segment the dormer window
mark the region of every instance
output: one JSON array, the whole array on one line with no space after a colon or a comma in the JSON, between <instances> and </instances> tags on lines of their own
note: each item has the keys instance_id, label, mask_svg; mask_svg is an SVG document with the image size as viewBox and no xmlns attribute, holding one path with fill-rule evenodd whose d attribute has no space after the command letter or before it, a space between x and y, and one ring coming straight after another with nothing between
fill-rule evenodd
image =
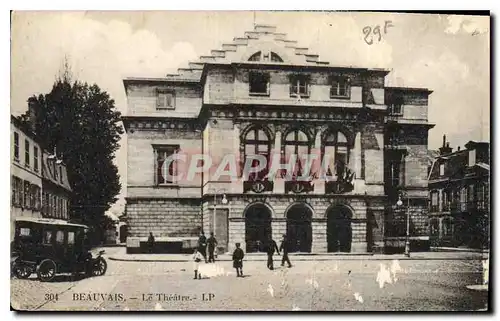
<instances>
[{"instance_id":1,"label":"dormer window","mask_svg":"<svg viewBox=\"0 0 500 321\"><path fill-rule=\"evenodd\" d=\"M173 90L167 89L158 89L157 92L157 110L162 110L175 109L175 93Z\"/></svg>"},{"instance_id":2,"label":"dormer window","mask_svg":"<svg viewBox=\"0 0 500 321\"><path fill-rule=\"evenodd\" d=\"M279 62L283 62L283 60L279 55L274 52L270 51L258 51L249 58L248 61L266 61Z\"/></svg>"},{"instance_id":3,"label":"dormer window","mask_svg":"<svg viewBox=\"0 0 500 321\"><path fill-rule=\"evenodd\" d=\"M249 75L249 94L252 95L257 95L268 96L270 92L270 74L265 72L250 72Z\"/></svg>"},{"instance_id":4,"label":"dormer window","mask_svg":"<svg viewBox=\"0 0 500 321\"><path fill-rule=\"evenodd\" d=\"M349 98L350 96L350 80L348 77L342 76L332 76L331 80L331 84L330 97L333 98Z\"/></svg>"},{"instance_id":5,"label":"dormer window","mask_svg":"<svg viewBox=\"0 0 500 321\"><path fill-rule=\"evenodd\" d=\"M309 97L309 77L305 75L294 75L290 77L290 97Z\"/></svg>"}]
</instances>

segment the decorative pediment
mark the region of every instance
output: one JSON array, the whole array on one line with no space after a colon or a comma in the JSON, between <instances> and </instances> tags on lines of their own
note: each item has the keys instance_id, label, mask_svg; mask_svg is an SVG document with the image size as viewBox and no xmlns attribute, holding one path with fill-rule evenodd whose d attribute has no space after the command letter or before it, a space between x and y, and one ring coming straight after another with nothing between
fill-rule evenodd
<instances>
[{"instance_id":1,"label":"decorative pediment","mask_svg":"<svg viewBox=\"0 0 500 321\"><path fill-rule=\"evenodd\" d=\"M204 64L217 63L227 63L276 64L280 63L306 66L310 65L319 66L329 65L329 62L319 61L319 55L309 52L308 48L299 46L297 41L287 39L287 34L276 32L276 27L267 25L255 25L253 31L246 31L242 37L236 37L231 41L223 44L221 48L211 50L210 54L200 56L198 61L189 62L188 68L179 68L177 74L167 74L167 79L172 80L200 80Z\"/></svg>"}]
</instances>

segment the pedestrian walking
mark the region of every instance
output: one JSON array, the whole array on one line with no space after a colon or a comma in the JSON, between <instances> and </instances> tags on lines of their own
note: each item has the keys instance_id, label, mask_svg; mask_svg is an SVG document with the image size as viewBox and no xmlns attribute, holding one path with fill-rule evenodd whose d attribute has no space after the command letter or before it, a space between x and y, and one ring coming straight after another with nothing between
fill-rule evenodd
<instances>
[{"instance_id":1,"label":"pedestrian walking","mask_svg":"<svg viewBox=\"0 0 500 321\"><path fill-rule=\"evenodd\" d=\"M200 263L201 262L203 258L202 254L196 249L194 250L193 259L194 278L195 279L201 279L201 273L199 273Z\"/></svg>"},{"instance_id":2,"label":"pedestrian walking","mask_svg":"<svg viewBox=\"0 0 500 321\"><path fill-rule=\"evenodd\" d=\"M155 243L155 239L153 234L152 233L152 232L149 233L148 242L148 251L149 253L153 253Z\"/></svg>"},{"instance_id":3,"label":"pedestrian walking","mask_svg":"<svg viewBox=\"0 0 500 321\"><path fill-rule=\"evenodd\" d=\"M217 241L214 236L214 233L212 232L211 231L210 236L207 241L209 257L208 256L208 260L209 264L210 262L214 263L215 262L214 253L215 250L217 245L218 245Z\"/></svg>"},{"instance_id":4,"label":"pedestrian walking","mask_svg":"<svg viewBox=\"0 0 500 321\"><path fill-rule=\"evenodd\" d=\"M207 240L205 236L203 231L201 231L200 234L198 242L198 250L201 254L203 257L205 261L206 264L207 262L206 252L207 248Z\"/></svg>"},{"instance_id":5,"label":"pedestrian walking","mask_svg":"<svg viewBox=\"0 0 500 321\"><path fill-rule=\"evenodd\" d=\"M288 256L288 253L290 245L286 235L283 235L283 238L279 250L281 250L283 254L281 265L282 266L284 266L284 263L287 262L288 266L288 268L291 268L292 266Z\"/></svg>"},{"instance_id":6,"label":"pedestrian walking","mask_svg":"<svg viewBox=\"0 0 500 321\"><path fill-rule=\"evenodd\" d=\"M275 252L275 250L279 256L280 254L280 252L278 248L277 243L273 240L271 235L270 234L268 239L267 246L267 268L271 270L273 270L274 269L273 264L273 256Z\"/></svg>"},{"instance_id":7,"label":"pedestrian walking","mask_svg":"<svg viewBox=\"0 0 500 321\"><path fill-rule=\"evenodd\" d=\"M243 250L240 247L240 243L236 243L236 248L233 253L232 260L233 258L233 266L236 270L237 274L237 277L243 277L243 273L242 271L244 254Z\"/></svg>"}]
</instances>

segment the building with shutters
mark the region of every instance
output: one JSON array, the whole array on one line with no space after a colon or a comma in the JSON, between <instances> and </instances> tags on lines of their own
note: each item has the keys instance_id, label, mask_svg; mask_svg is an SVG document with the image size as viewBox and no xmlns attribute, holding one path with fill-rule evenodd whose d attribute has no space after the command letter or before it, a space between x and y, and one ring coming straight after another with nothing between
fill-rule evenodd
<instances>
[{"instance_id":1,"label":"building with shutters","mask_svg":"<svg viewBox=\"0 0 500 321\"><path fill-rule=\"evenodd\" d=\"M54 156L41 148L32 129L24 123L17 117L11 115L11 237L12 241L14 234L14 222L16 218L34 217L39 218L53 218L65 220L69 220L69 202L71 190L67 175L66 166Z\"/></svg>"},{"instance_id":2,"label":"building with shutters","mask_svg":"<svg viewBox=\"0 0 500 321\"><path fill-rule=\"evenodd\" d=\"M333 66L271 26L256 25L254 29L180 69L177 74L168 74L162 78L127 78L123 80L128 102L127 112L123 119L127 134L128 164L126 207L129 236L126 243L129 252L140 251L151 231L158 242L176 244L171 250L189 247L195 241L200 230L215 231L221 251L232 250L238 241L246 252L263 251L263 245L270 236L278 241L286 233L295 252L378 252L404 248L406 208L397 208L396 204L399 197L410 207L410 238L413 246L420 244L428 246L427 136L432 126L427 119L430 90L422 88L387 87L384 82L389 70L379 69ZM209 157L212 165L223 163L226 156L235 155L236 176L212 178L217 170L210 167L198 175L188 178L190 166L206 166L180 161L165 162L170 156L184 154L191 155L199 153ZM315 155L325 172L319 173L302 160L293 160L293 155ZM256 155L267 161L266 166L246 176L244 171L246 159L257 168L261 161L253 162ZM275 172L271 171L272 160L286 163L292 167ZM178 173L188 174L179 178Z\"/></svg>"},{"instance_id":3,"label":"building with shutters","mask_svg":"<svg viewBox=\"0 0 500 321\"><path fill-rule=\"evenodd\" d=\"M433 162L429 175L429 208L430 238L431 246L440 247L456 247L489 248L490 210L490 168L489 143L483 142L470 141L466 144L464 149L453 150L446 141L446 136L443 136L443 146L439 149L439 154Z\"/></svg>"}]
</instances>

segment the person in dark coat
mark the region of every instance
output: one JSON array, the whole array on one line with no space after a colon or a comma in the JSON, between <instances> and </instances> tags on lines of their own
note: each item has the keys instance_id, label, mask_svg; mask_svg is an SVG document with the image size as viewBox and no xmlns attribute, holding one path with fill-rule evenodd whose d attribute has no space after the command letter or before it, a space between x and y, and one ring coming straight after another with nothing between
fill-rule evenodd
<instances>
[{"instance_id":1,"label":"person in dark coat","mask_svg":"<svg viewBox=\"0 0 500 321\"><path fill-rule=\"evenodd\" d=\"M213 231L212 233L211 231L210 236L207 241L209 257L208 260L209 264L211 262L215 262L214 253L215 249L218 244L216 239L215 239Z\"/></svg>"},{"instance_id":2,"label":"person in dark coat","mask_svg":"<svg viewBox=\"0 0 500 321\"><path fill-rule=\"evenodd\" d=\"M202 255L205 261L206 264L207 262L207 258L206 254L207 246L207 240L205 236L203 231L201 231L200 234L198 242L198 250Z\"/></svg>"},{"instance_id":3,"label":"person in dark coat","mask_svg":"<svg viewBox=\"0 0 500 321\"><path fill-rule=\"evenodd\" d=\"M155 239L151 231L148 238L148 251L149 253L153 253L155 243Z\"/></svg>"},{"instance_id":4,"label":"person in dark coat","mask_svg":"<svg viewBox=\"0 0 500 321\"><path fill-rule=\"evenodd\" d=\"M240 243L236 243L236 249L234 250L232 258L233 262L233 266L236 270L237 274L237 277L243 277L242 268L243 264L242 264L244 256L244 252L243 251L240 247Z\"/></svg>"},{"instance_id":5,"label":"person in dark coat","mask_svg":"<svg viewBox=\"0 0 500 321\"><path fill-rule=\"evenodd\" d=\"M281 249L283 254L281 266L284 266L284 263L287 262L289 268L293 267L292 266L288 256L289 246L290 248L289 242L286 235L283 235L283 238L280 247L280 251Z\"/></svg>"},{"instance_id":6,"label":"person in dark coat","mask_svg":"<svg viewBox=\"0 0 500 321\"><path fill-rule=\"evenodd\" d=\"M273 240L271 235L269 235L269 238L267 244L267 267L271 270L273 270L274 269L273 264L273 256L275 252L275 250L279 256L280 254L280 252L278 248L277 243Z\"/></svg>"}]
</instances>

